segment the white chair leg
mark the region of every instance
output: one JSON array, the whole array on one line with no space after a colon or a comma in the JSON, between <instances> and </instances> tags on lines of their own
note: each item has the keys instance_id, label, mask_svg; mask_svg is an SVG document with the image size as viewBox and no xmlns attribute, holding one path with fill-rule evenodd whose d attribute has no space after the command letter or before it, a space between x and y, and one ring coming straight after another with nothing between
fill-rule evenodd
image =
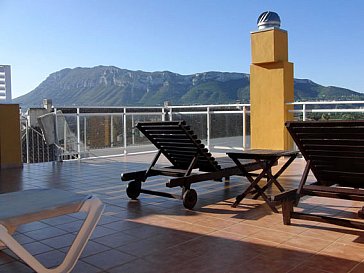
<instances>
[{"instance_id":1,"label":"white chair leg","mask_svg":"<svg viewBox=\"0 0 364 273\"><path fill-rule=\"evenodd\" d=\"M87 212L87 216L83 224L61 264L54 268L49 269L45 267L32 255L11 236L5 226L0 225L0 240L12 251L35 271L41 273L63 273L70 272L75 265L85 246L97 224L101 216L104 209L104 206L98 198L92 197L84 202L80 210Z\"/></svg>"}]
</instances>

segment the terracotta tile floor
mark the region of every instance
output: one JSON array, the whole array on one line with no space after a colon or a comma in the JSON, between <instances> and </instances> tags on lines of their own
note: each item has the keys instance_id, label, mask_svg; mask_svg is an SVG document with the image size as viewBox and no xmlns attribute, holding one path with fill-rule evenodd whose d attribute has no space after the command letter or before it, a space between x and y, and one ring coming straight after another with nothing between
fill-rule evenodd
<instances>
[{"instance_id":1,"label":"terracotta tile floor","mask_svg":"<svg viewBox=\"0 0 364 273\"><path fill-rule=\"evenodd\" d=\"M244 178L233 177L229 183L207 181L193 185L198 194L198 202L193 212L184 209L181 201L142 194L137 202L129 200L125 193L126 183L120 181L120 173L146 168L154 155L144 155L107 159L26 165L20 170L0 170L0 193L30 188L53 187L79 193L92 193L101 198L106 205L106 209L97 228L77 264L73 272L210 272L351 272L364 272L364 231L292 219L292 226L283 226L281 214L273 214L262 200L244 199L238 208L231 208L234 198L249 184ZM48 266L54 266L61 261L82 221L84 215L74 214L20 226L15 236L23 245L41 261ZM332 200L321 198L306 198L300 204L298 208L324 214L333 214L348 217L354 215L360 204L352 201ZM20 261L8 249L0 251L0 272L33 272ZM304 165L303 159L297 159L280 179L286 189L297 186ZM174 192L179 190L165 188L165 178L156 177L148 181L144 187ZM271 194L277 193L273 187Z\"/></svg>"}]
</instances>

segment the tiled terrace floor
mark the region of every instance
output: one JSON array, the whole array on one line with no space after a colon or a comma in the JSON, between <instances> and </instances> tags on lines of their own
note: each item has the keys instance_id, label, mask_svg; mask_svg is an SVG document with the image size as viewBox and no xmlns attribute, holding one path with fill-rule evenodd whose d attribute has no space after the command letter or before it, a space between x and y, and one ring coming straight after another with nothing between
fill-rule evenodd
<instances>
[{"instance_id":1,"label":"tiled terrace floor","mask_svg":"<svg viewBox=\"0 0 364 273\"><path fill-rule=\"evenodd\" d=\"M329 272L364 272L364 232L340 227L297 220L293 220L293 226L283 226L281 214L274 214L261 200L244 199L238 208L231 208L235 196L243 191L248 185L247 181L239 177L233 177L230 184L209 181L196 184L192 187L197 190L199 200L193 212L183 209L182 201L146 195L141 195L138 201L130 201L125 194L126 183L120 181L120 172L144 169L153 155L143 155L120 158L27 165L21 170L1 170L0 175L0 191L4 192L30 188L53 187L79 193L92 193L101 198L106 205L106 209L102 218L73 272L190 272ZM81 222L82 215L76 214L25 225L19 228L16 234L17 239L39 259L48 266L53 266L61 260ZM299 205L306 210L349 216L354 215L360 206L356 202L309 198ZM33 272L6 249L0 252L0 272ZM281 180L287 189L298 184L305 162L301 159L296 159L289 169L284 173ZM165 178L155 178L153 182L149 181L145 186L165 190Z\"/></svg>"}]
</instances>

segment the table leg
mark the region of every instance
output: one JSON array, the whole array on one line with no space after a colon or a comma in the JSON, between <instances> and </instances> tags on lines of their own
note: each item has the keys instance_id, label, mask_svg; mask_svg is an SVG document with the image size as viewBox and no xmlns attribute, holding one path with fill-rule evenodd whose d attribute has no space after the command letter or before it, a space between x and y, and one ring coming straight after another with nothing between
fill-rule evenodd
<instances>
[{"instance_id":1,"label":"table leg","mask_svg":"<svg viewBox=\"0 0 364 273\"><path fill-rule=\"evenodd\" d=\"M241 200L246 197L246 196L256 185L261 179L263 176L264 178L264 172L267 170L263 169L263 170L254 181L251 175L240 162L239 159L235 158L232 158L232 159L235 163L242 173L242 175L246 177L251 184L248 187L244 192L236 197L236 200L232 206L233 207L237 207Z\"/></svg>"},{"instance_id":2,"label":"table leg","mask_svg":"<svg viewBox=\"0 0 364 273\"><path fill-rule=\"evenodd\" d=\"M285 191L284 189L277 180L279 176L283 173L294 160L296 158L297 154L294 154L290 156L289 161L288 159L278 172L274 175L275 185L279 188L281 192ZM278 158L277 159L278 161Z\"/></svg>"},{"instance_id":3,"label":"table leg","mask_svg":"<svg viewBox=\"0 0 364 273\"><path fill-rule=\"evenodd\" d=\"M248 180L251 183L245 191L241 194L236 197L236 200L232 206L233 207L237 207L240 202L246 197L248 193L250 193L253 188L258 192L259 196L261 196L274 212L278 212L274 205L272 204L270 199L258 185L257 185L260 180L264 177L269 170L270 170L271 166L270 164L267 164L263 169L261 173L257 176L255 180L252 177L239 162L237 163L236 161L236 163L239 167L241 169L242 173Z\"/></svg>"},{"instance_id":4,"label":"table leg","mask_svg":"<svg viewBox=\"0 0 364 273\"><path fill-rule=\"evenodd\" d=\"M264 187L263 185L262 191L265 192L265 190L269 188L274 183L281 192L282 192L286 191L284 189L272 174L270 171L268 174L267 172L267 180L268 180L266 185ZM256 193L253 198L253 199L257 199L260 195L259 193Z\"/></svg>"},{"instance_id":5,"label":"table leg","mask_svg":"<svg viewBox=\"0 0 364 273\"><path fill-rule=\"evenodd\" d=\"M268 178L266 179L268 180L267 183L262 189L264 191L274 183L278 189L282 192L286 191L285 190L282 186L277 180L280 175L286 170L289 165L293 162L297 155L295 154L291 156L290 155L289 161L288 159L285 163L277 173L273 176L271 172L267 173ZM259 196L258 192L253 198L253 199L257 199ZM276 158L272 163L274 164L275 161L279 159L280 158Z\"/></svg>"},{"instance_id":6,"label":"table leg","mask_svg":"<svg viewBox=\"0 0 364 273\"><path fill-rule=\"evenodd\" d=\"M258 178L254 180L248 173L245 175L249 182L251 183L245 191L241 194L236 197L236 200L232 206L233 208L237 207L240 202L246 197L251 190L257 186L256 184L258 183L261 178L258 181ZM259 188L260 190L260 187Z\"/></svg>"}]
</instances>

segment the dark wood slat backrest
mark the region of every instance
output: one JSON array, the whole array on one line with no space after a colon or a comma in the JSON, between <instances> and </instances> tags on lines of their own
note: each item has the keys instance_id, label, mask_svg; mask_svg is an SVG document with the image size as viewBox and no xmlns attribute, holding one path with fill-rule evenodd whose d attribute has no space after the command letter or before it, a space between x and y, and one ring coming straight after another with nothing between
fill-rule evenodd
<instances>
[{"instance_id":1,"label":"dark wood slat backrest","mask_svg":"<svg viewBox=\"0 0 364 273\"><path fill-rule=\"evenodd\" d=\"M364 120L357 121L308 121L310 122L296 121L286 122L286 127L294 140L305 159L311 161L311 169L319 184L326 185L338 184L342 186L347 186L351 187L364 188Z\"/></svg>"},{"instance_id":2,"label":"dark wood slat backrest","mask_svg":"<svg viewBox=\"0 0 364 273\"><path fill-rule=\"evenodd\" d=\"M215 171L221 169L221 168L213 156L212 156L190 128L190 127L186 125L185 121L164 121L160 122L140 122L135 126L153 143L172 164L175 168L182 169L187 169L195 156L198 155L198 159L195 167L202 171Z\"/></svg>"}]
</instances>

